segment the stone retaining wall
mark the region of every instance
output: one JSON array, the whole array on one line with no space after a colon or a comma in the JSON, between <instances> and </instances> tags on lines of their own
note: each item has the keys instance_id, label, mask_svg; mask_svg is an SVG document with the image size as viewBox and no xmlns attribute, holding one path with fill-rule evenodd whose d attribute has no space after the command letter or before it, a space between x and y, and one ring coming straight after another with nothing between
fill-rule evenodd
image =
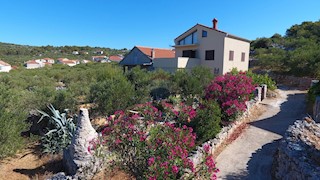
<instances>
[{"instance_id":1,"label":"stone retaining wall","mask_svg":"<svg viewBox=\"0 0 320 180\"><path fill-rule=\"evenodd\" d=\"M314 78L304 77L299 77L283 75L276 74L270 73L269 76L279 84L283 84L284 85L296 87L300 89L306 90L310 88L311 83L313 79Z\"/></svg>"},{"instance_id":2,"label":"stone retaining wall","mask_svg":"<svg viewBox=\"0 0 320 180\"><path fill-rule=\"evenodd\" d=\"M190 158L194 164L195 166L201 162L203 155L203 150L202 152L203 147L205 144L209 144L211 147L211 154L215 154L215 151L228 140L235 131L236 130L243 124L247 122L243 121L249 116L251 111L254 106L258 104L261 100L255 101L257 100L253 100L246 102L247 106L247 109L241 117L240 117L235 121L227 126L223 127L220 132L215 136L217 137L204 143L200 146L197 147L197 151L194 152Z\"/></svg>"},{"instance_id":3,"label":"stone retaining wall","mask_svg":"<svg viewBox=\"0 0 320 180\"><path fill-rule=\"evenodd\" d=\"M294 125L290 126L284 138L279 145L278 151L275 156L273 166L273 174L276 179L311 179L313 180L320 179L320 125L316 123L310 118L306 118L306 120L299 120L294 123Z\"/></svg>"}]
</instances>

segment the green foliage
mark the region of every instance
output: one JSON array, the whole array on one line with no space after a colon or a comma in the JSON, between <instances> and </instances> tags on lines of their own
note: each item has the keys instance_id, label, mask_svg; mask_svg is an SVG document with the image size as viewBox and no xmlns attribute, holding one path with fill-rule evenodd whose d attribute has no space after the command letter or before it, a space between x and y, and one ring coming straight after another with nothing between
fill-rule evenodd
<instances>
[{"instance_id":1,"label":"green foliage","mask_svg":"<svg viewBox=\"0 0 320 180\"><path fill-rule=\"evenodd\" d=\"M251 49L254 53L252 57L259 60L260 67L266 69L288 74L298 76L320 77L320 20L315 22L304 22L298 25L294 25L287 30L285 36L283 36L276 34L269 38L259 38L251 43Z\"/></svg>"},{"instance_id":2,"label":"green foliage","mask_svg":"<svg viewBox=\"0 0 320 180\"><path fill-rule=\"evenodd\" d=\"M127 79L131 82L134 87L135 91L135 103L143 103L149 100L150 100L150 96L152 85L151 79L152 73L146 70L147 69L142 69L138 66L133 68L129 71L127 71L125 75L126 75Z\"/></svg>"},{"instance_id":3,"label":"green foliage","mask_svg":"<svg viewBox=\"0 0 320 180\"><path fill-rule=\"evenodd\" d=\"M220 131L221 129L221 124L220 126L222 114L221 116L221 110L218 103L214 101L204 101L201 105L199 109L197 109L196 117L190 122L190 125L194 130L197 135L197 144L201 144L209 140L214 138Z\"/></svg>"},{"instance_id":4,"label":"green foliage","mask_svg":"<svg viewBox=\"0 0 320 180\"><path fill-rule=\"evenodd\" d=\"M121 74L120 75L99 81L93 84L90 89L90 100L92 103L96 103L97 106L96 111L100 114L107 114L109 115L113 113L118 110L123 109L134 104L134 100L133 98L135 94L133 85Z\"/></svg>"},{"instance_id":5,"label":"green foliage","mask_svg":"<svg viewBox=\"0 0 320 180\"><path fill-rule=\"evenodd\" d=\"M310 104L314 104L315 102L316 97L320 95L320 83L317 83L308 90L308 94L307 99Z\"/></svg>"},{"instance_id":6,"label":"green foliage","mask_svg":"<svg viewBox=\"0 0 320 180\"><path fill-rule=\"evenodd\" d=\"M258 86L264 84L266 84L268 89L271 90L275 90L277 88L276 83L276 82L269 77L268 74L258 74L254 73L250 70L245 73L248 77L252 78L252 80L253 84ZM234 75L238 75L240 72L235 68L233 68L230 73Z\"/></svg>"},{"instance_id":7,"label":"green foliage","mask_svg":"<svg viewBox=\"0 0 320 180\"><path fill-rule=\"evenodd\" d=\"M246 74L247 76L252 78L253 82L253 84L259 85L266 84L268 89L273 90L275 90L277 88L276 83L275 81L271 79L272 78L267 75L269 74L258 74L251 72L253 71L248 71Z\"/></svg>"},{"instance_id":8,"label":"green foliage","mask_svg":"<svg viewBox=\"0 0 320 180\"><path fill-rule=\"evenodd\" d=\"M89 98L90 87L97 82L98 79L107 78L116 75L122 75L121 69L109 64L96 64L91 64L78 65L74 67L71 67L55 65L53 67L30 70L22 69L12 71L9 73L0 73L0 129L0 158L15 154L17 150L25 147L25 140L20 136L21 132L26 131L30 125L25 122L30 112L39 109L44 110L48 104L53 104L55 108L61 112L65 109L69 109L73 115L77 110L79 105L86 103Z\"/></svg>"},{"instance_id":9,"label":"green foliage","mask_svg":"<svg viewBox=\"0 0 320 180\"><path fill-rule=\"evenodd\" d=\"M10 64L18 66L22 66L23 62L33 59L37 59L47 57L55 59L63 57L71 59L86 59L91 60L92 56L98 55L94 52L103 51L106 56L116 55L121 54L123 55L129 52L126 48L122 49L115 49L99 47L79 46L62 46L58 47L50 46L33 46L21 45L5 43L0 43L0 59L4 60ZM73 55L72 52L77 51L81 54L77 55Z\"/></svg>"},{"instance_id":10,"label":"green foliage","mask_svg":"<svg viewBox=\"0 0 320 180\"><path fill-rule=\"evenodd\" d=\"M52 114L52 115L47 114L46 112L38 110L42 115L42 116L38 122L42 121L43 120L47 120L47 126L45 135L41 138L41 144L43 148L43 153L57 154L61 152L68 147L71 143L72 138L76 128L74 121L76 119L72 118L68 118L66 111L65 113L61 113L57 110L51 105L48 107Z\"/></svg>"},{"instance_id":11,"label":"green foliage","mask_svg":"<svg viewBox=\"0 0 320 180\"><path fill-rule=\"evenodd\" d=\"M208 85L213 78L213 74L211 72L209 68L199 66L192 69L190 73L184 70L180 70L175 73L172 78L172 80L174 84L174 90L176 94L178 94L186 101L191 98L192 102L194 97L202 97L204 94L204 90Z\"/></svg>"}]
</instances>

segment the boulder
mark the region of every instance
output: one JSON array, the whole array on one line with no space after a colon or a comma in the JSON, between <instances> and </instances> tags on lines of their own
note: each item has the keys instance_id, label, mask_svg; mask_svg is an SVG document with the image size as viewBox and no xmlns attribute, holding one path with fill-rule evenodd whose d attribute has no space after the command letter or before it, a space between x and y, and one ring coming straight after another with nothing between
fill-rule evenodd
<instances>
[{"instance_id":1,"label":"boulder","mask_svg":"<svg viewBox=\"0 0 320 180\"><path fill-rule=\"evenodd\" d=\"M75 177L75 176L81 179L86 179L92 177L99 169L99 163L93 155L88 150L89 145L90 147L90 142L98 137L98 133L94 129L91 124L89 117L88 109L81 108L78 118L77 127L76 131L72 139L71 145L64 151L63 156L63 163L67 174Z\"/></svg>"}]
</instances>

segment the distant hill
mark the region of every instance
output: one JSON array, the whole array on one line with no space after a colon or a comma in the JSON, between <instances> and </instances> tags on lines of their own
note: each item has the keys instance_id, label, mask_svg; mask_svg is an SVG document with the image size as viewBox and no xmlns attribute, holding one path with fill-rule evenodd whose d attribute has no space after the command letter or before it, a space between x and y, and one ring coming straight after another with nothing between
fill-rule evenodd
<instances>
[{"instance_id":1,"label":"distant hill","mask_svg":"<svg viewBox=\"0 0 320 180\"><path fill-rule=\"evenodd\" d=\"M32 59L45 58L47 57L55 59L63 57L71 59L86 59L91 60L92 56L102 55L98 53L103 51L103 55L108 56L121 54L119 55L124 55L129 51L126 49L116 49L101 47L79 46L37 46L21 45L9 43L0 42L0 59L11 64L12 65L21 66L24 62Z\"/></svg>"},{"instance_id":2,"label":"distant hill","mask_svg":"<svg viewBox=\"0 0 320 180\"><path fill-rule=\"evenodd\" d=\"M300 24L294 25L287 30L285 35L275 34L269 38L264 37L262 38L258 38L251 43L251 50L253 59L257 59L258 64L263 68L288 74L298 76L306 76L320 78L320 20L315 22L304 22Z\"/></svg>"}]
</instances>

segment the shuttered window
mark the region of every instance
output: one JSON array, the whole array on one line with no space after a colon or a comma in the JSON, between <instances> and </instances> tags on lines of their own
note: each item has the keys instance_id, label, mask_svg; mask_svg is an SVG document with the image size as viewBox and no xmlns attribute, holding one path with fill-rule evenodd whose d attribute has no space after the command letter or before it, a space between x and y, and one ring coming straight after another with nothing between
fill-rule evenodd
<instances>
[{"instance_id":1,"label":"shuttered window","mask_svg":"<svg viewBox=\"0 0 320 180\"><path fill-rule=\"evenodd\" d=\"M233 61L234 59L234 51L229 51L229 61Z\"/></svg>"},{"instance_id":2,"label":"shuttered window","mask_svg":"<svg viewBox=\"0 0 320 180\"><path fill-rule=\"evenodd\" d=\"M245 60L245 54L246 53L242 52L241 57L241 61L244 62Z\"/></svg>"}]
</instances>

